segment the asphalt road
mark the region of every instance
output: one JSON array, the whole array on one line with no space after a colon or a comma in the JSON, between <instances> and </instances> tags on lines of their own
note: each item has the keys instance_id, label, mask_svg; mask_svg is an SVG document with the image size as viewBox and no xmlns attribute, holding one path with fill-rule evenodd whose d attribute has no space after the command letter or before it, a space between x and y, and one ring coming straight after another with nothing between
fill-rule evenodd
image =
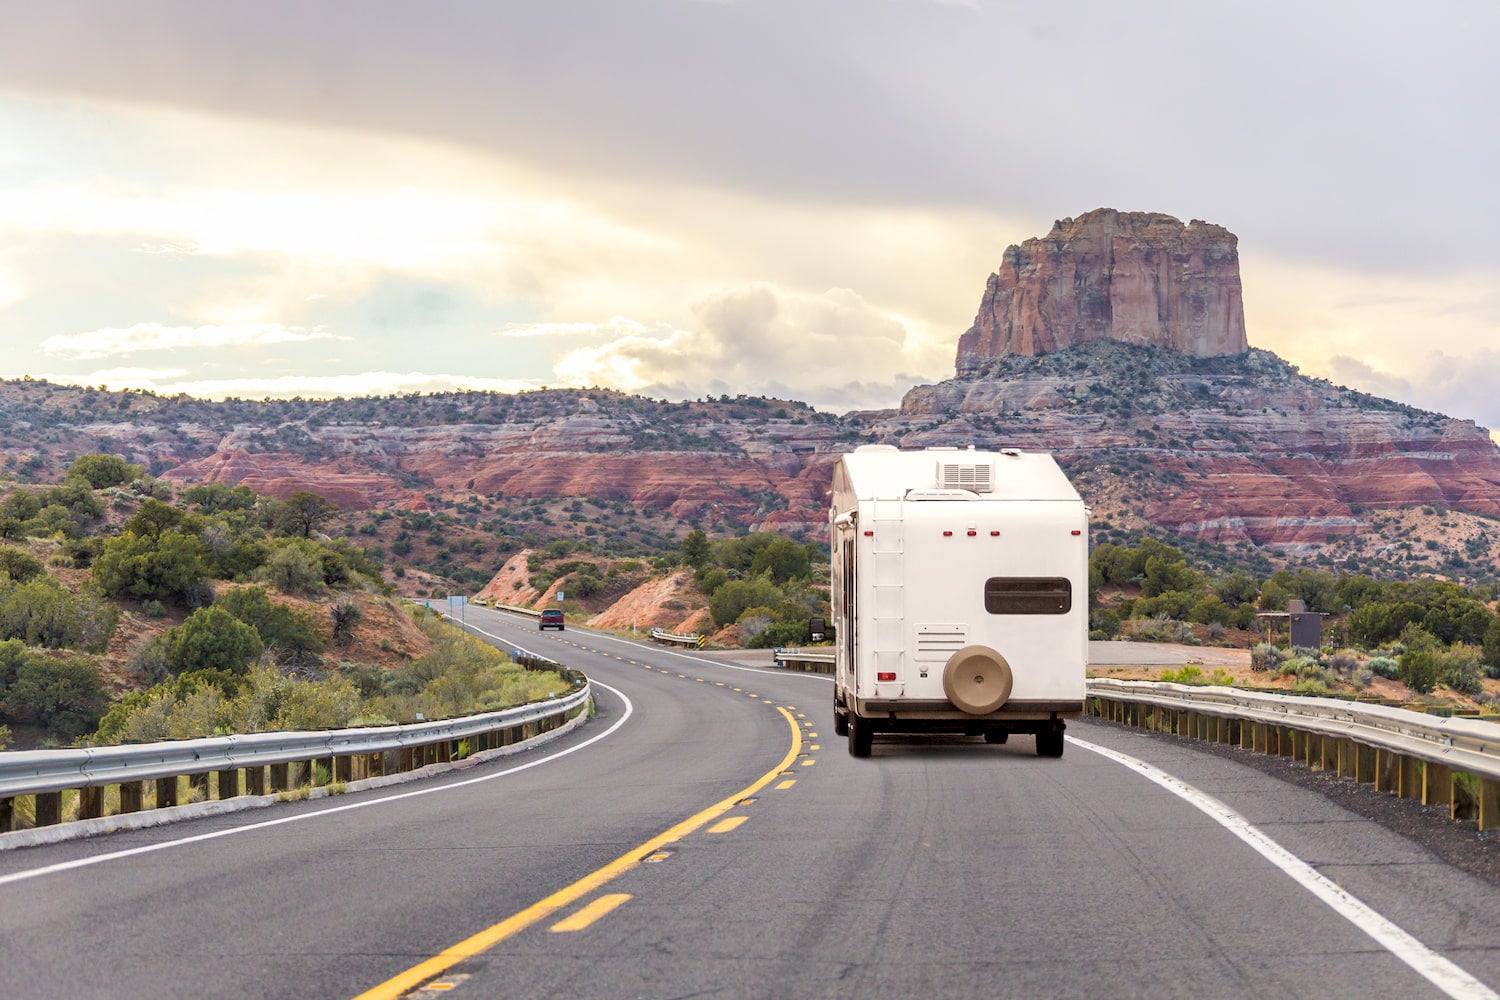
<instances>
[{"instance_id":1,"label":"asphalt road","mask_svg":"<svg viewBox=\"0 0 1500 1000\"><path fill-rule=\"evenodd\" d=\"M0 885L0 994L9 997L349 997L367 990L394 996L408 984L435 983L422 997L1296 996L1369 997L1487 996L1500 981L1500 905L1490 887L1318 795L1222 757L1100 722L1073 723L1063 759L1039 759L1028 736L998 747L959 737L877 738L872 758L856 761L832 734L829 679L738 665L577 630L539 634L531 621L470 607L469 626L581 668L604 687L597 719L546 748L418 786L302 803L153 830L0 854L0 877L214 832L243 831ZM1399 929L1394 952L1184 798L1085 743L1146 762L1217 799ZM1461 970L1445 994L1411 967L1447 959ZM452 960L433 957L468 940ZM640 865L618 859L650 852Z\"/></svg>"}]
</instances>

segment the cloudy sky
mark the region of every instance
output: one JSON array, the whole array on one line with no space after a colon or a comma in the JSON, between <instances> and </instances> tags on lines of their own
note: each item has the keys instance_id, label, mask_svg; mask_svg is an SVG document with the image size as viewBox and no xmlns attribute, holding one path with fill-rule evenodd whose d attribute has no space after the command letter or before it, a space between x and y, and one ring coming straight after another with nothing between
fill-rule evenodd
<instances>
[{"instance_id":1,"label":"cloudy sky","mask_svg":"<svg viewBox=\"0 0 1500 1000\"><path fill-rule=\"evenodd\" d=\"M492 2L52 0L6 6L0 63L0 376L249 398L599 384L671 399L733 393L788 395L830 409L894 406L909 385L951 376L955 349L1006 246L1046 232L1055 219L1105 207L1209 220L1239 235L1248 338L1323 377L1500 428L1500 168L1499 8L1492 0L1263 2L911 0L496 0Z\"/></svg>"}]
</instances>

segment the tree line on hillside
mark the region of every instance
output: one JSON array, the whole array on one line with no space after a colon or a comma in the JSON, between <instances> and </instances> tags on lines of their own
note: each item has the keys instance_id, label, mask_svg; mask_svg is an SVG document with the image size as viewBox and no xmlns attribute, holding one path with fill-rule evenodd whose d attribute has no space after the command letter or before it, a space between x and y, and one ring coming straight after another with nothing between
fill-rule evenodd
<instances>
[{"instance_id":1,"label":"tree line on hillside","mask_svg":"<svg viewBox=\"0 0 1500 1000\"><path fill-rule=\"evenodd\" d=\"M1337 616L1340 620L1328 633L1336 644L1370 656L1364 668L1399 678L1415 691L1426 694L1440 684L1467 696L1481 695L1483 677L1500 677L1500 617L1490 608L1496 597L1494 584L1470 586L1431 578L1384 581L1359 574L1339 574L1316 568L1282 570L1262 579L1236 568L1213 577L1189 566L1181 550L1151 537L1132 547L1106 543L1096 546L1090 557L1090 638L1131 637L1199 642L1189 625L1201 625L1212 639L1228 628L1255 629L1259 612L1283 612L1291 600L1301 600L1308 611ZM1280 665L1283 654L1256 648L1263 665ZM1139 588L1138 598L1117 591L1101 601L1105 586ZM1346 656L1333 664L1336 671L1349 674L1359 661ZM1299 651L1305 659L1318 657L1319 651ZM1327 664L1314 662L1312 669L1327 669Z\"/></svg>"},{"instance_id":2,"label":"tree line on hillside","mask_svg":"<svg viewBox=\"0 0 1500 1000\"><path fill-rule=\"evenodd\" d=\"M828 615L827 560L822 547L814 543L799 543L776 533L761 532L711 542L701 529L694 529L685 537L679 548L680 563L693 569L696 582L708 597L709 612L718 628L739 624L745 645L754 648L800 645L809 641L809 618Z\"/></svg>"}]
</instances>

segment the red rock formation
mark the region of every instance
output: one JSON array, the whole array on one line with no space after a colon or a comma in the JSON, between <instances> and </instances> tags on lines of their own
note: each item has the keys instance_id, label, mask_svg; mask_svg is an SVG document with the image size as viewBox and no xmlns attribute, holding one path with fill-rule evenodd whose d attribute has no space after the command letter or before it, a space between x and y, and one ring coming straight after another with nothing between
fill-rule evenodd
<instances>
[{"instance_id":1,"label":"red rock formation","mask_svg":"<svg viewBox=\"0 0 1500 1000\"><path fill-rule=\"evenodd\" d=\"M1247 350L1235 235L1222 227L1195 220L1186 226L1171 216L1100 209L1079 217L1059 220L1047 236L1007 248L999 271L990 276L974 325L960 339L957 356L959 374L978 369L986 360L1005 354L1035 355L1055 351L1089 340L1105 338L1169 348L1194 356L1233 355Z\"/></svg>"},{"instance_id":2,"label":"red rock formation","mask_svg":"<svg viewBox=\"0 0 1500 1000\"><path fill-rule=\"evenodd\" d=\"M162 478L181 483L221 483L231 486L244 486L262 495L284 500L299 491L311 492L344 509L361 510L386 504L410 504L411 492L390 476L323 467L309 462L302 456L289 453L252 453L236 448L219 452L202 459L186 462L164 473Z\"/></svg>"}]
</instances>

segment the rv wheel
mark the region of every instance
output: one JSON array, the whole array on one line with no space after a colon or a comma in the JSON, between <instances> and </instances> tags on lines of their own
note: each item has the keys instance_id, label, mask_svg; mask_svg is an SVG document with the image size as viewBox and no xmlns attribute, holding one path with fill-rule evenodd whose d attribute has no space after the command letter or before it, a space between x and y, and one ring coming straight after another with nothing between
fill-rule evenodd
<instances>
[{"instance_id":1,"label":"rv wheel","mask_svg":"<svg viewBox=\"0 0 1500 1000\"><path fill-rule=\"evenodd\" d=\"M847 736L849 731L849 718L847 714L835 711L834 716L834 727L836 735L841 736Z\"/></svg>"},{"instance_id":2,"label":"rv wheel","mask_svg":"<svg viewBox=\"0 0 1500 1000\"><path fill-rule=\"evenodd\" d=\"M862 758L871 756L873 734L869 722L851 713L847 718L847 727L848 745L851 756Z\"/></svg>"},{"instance_id":3,"label":"rv wheel","mask_svg":"<svg viewBox=\"0 0 1500 1000\"><path fill-rule=\"evenodd\" d=\"M1037 733L1036 740L1037 754L1044 757L1059 758L1063 756L1064 744L1063 732L1059 730L1049 730Z\"/></svg>"}]
</instances>

